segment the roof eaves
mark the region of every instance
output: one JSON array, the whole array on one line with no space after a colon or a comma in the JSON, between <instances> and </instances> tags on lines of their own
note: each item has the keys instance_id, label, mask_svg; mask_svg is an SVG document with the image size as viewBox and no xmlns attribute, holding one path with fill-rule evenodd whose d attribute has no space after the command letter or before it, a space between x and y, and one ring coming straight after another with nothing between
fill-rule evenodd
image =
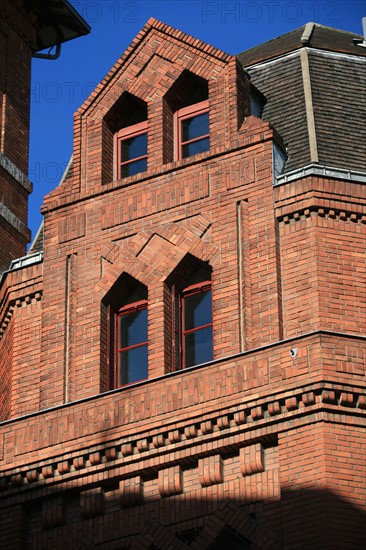
<instances>
[{"instance_id":1,"label":"roof eaves","mask_svg":"<svg viewBox=\"0 0 366 550\"><path fill-rule=\"evenodd\" d=\"M54 0L51 2L47 0L37 2L26 2L28 9L34 13L36 18L37 36L37 44L34 53L38 52L47 48L51 48L56 45L90 33L91 29L87 22L81 16L73 6L66 0Z\"/></svg>"}]
</instances>

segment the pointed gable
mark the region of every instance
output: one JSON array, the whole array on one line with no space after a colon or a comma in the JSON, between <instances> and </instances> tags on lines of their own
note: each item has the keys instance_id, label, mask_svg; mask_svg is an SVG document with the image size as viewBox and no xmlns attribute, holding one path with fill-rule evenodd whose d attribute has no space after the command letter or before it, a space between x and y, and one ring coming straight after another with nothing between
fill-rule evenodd
<instances>
[{"instance_id":1,"label":"pointed gable","mask_svg":"<svg viewBox=\"0 0 366 550\"><path fill-rule=\"evenodd\" d=\"M123 173L116 167L118 163L123 164L124 160L115 160L120 154L116 149L116 132L130 125L131 113L136 112L135 104L146 105L146 118L147 150L143 151L147 164L142 166L142 171L146 172L181 159L174 151L177 147L174 126L175 111L189 102L189 98L184 96L187 81L186 93L193 103L195 90L191 89L192 80L203 82L208 91L205 105L209 118L209 131L210 149L224 146L234 139L245 115L249 113L249 81L236 58L152 18L148 22L102 81L75 114L74 143L74 190L84 192L93 188L120 180L133 173ZM172 90L178 81L182 82L177 100L173 97Z\"/></svg>"}]
</instances>

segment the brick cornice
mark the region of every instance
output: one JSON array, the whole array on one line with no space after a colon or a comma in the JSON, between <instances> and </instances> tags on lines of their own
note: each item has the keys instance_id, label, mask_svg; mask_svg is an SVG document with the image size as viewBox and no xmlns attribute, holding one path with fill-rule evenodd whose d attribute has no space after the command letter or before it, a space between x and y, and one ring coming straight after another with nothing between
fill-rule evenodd
<instances>
[{"instance_id":1,"label":"brick cornice","mask_svg":"<svg viewBox=\"0 0 366 550\"><path fill-rule=\"evenodd\" d=\"M9 300L3 314L0 324L0 341L14 313L15 308L30 304L34 301L40 301L42 297L42 290L38 291L33 291L22 295L16 298Z\"/></svg>"},{"instance_id":2,"label":"brick cornice","mask_svg":"<svg viewBox=\"0 0 366 550\"><path fill-rule=\"evenodd\" d=\"M292 209L291 207L278 209L277 218L280 222L288 223L292 220L297 221L311 217L314 214L322 218L328 218L339 221L363 224L366 224L366 215L360 206L355 204L353 209L349 209L325 208L321 206L312 205L308 207Z\"/></svg>"},{"instance_id":3,"label":"brick cornice","mask_svg":"<svg viewBox=\"0 0 366 550\"><path fill-rule=\"evenodd\" d=\"M280 433L318 422L364 425L366 418L366 396L360 388L329 382L304 385L276 395L249 400L231 407L224 411L207 414L195 419L183 420L173 428L168 426L125 438L115 437L111 432L111 440L99 445L83 447L77 451L58 455L51 459L32 462L22 467L7 468L0 479L0 486L3 493L19 498L22 491L57 485L57 490L88 485L109 477L123 479L159 472L163 469L196 462L201 458L213 456L224 456L256 443L274 442ZM242 474L247 475L263 470L261 447L242 450ZM171 481L162 481L161 490L165 496L177 490L175 473ZM201 481L206 485L211 483L209 479L201 475ZM220 482L220 468L215 475L216 482Z\"/></svg>"},{"instance_id":4,"label":"brick cornice","mask_svg":"<svg viewBox=\"0 0 366 550\"><path fill-rule=\"evenodd\" d=\"M42 263L38 262L21 269L14 270L7 273L7 277L3 283L0 296L0 340L13 315L16 308L20 307L24 304L31 304L34 300L39 301L42 297L43 290L42 271Z\"/></svg>"}]
</instances>

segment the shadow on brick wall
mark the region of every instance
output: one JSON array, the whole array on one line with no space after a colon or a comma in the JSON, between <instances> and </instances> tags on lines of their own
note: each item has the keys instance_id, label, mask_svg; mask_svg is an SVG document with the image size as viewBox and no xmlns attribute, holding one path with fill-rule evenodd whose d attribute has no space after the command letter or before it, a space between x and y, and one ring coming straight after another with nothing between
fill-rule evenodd
<instances>
[{"instance_id":1,"label":"shadow on brick wall","mask_svg":"<svg viewBox=\"0 0 366 550\"><path fill-rule=\"evenodd\" d=\"M287 490L282 492L280 500L244 501L240 499L226 499L224 489L222 498L218 497L218 485L205 489L203 498L189 498L182 494L139 502L126 501L125 495L118 494L119 490L110 483L104 487L81 493L76 490L35 502L31 506L21 505L21 514L9 524L9 536L2 540L1 549L68 550L181 550L185 549L204 550L228 550L247 549L254 550L279 549L355 550L364 548L366 537L366 514L349 503L328 491L318 490ZM10 521L14 508L3 519Z\"/></svg>"}]
</instances>

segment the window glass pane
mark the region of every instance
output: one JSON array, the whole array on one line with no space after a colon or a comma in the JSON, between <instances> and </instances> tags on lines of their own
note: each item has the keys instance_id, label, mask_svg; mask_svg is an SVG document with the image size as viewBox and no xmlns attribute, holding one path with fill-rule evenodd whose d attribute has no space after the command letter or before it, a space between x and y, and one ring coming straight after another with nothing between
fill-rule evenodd
<instances>
[{"instance_id":1,"label":"window glass pane","mask_svg":"<svg viewBox=\"0 0 366 550\"><path fill-rule=\"evenodd\" d=\"M128 177L147 170L147 158L145 158L134 162L124 165L121 166L121 178Z\"/></svg>"},{"instance_id":2,"label":"window glass pane","mask_svg":"<svg viewBox=\"0 0 366 550\"><path fill-rule=\"evenodd\" d=\"M212 310L211 289L204 292L200 292L184 298L184 331L185 331L208 324L212 323Z\"/></svg>"},{"instance_id":3,"label":"window glass pane","mask_svg":"<svg viewBox=\"0 0 366 550\"><path fill-rule=\"evenodd\" d=\"M144 379L148 377L148 344L130 349L119 353L119 376L120 378L119 383L122 385Z\"/></svg>"},{"instance_id":4,"label":"window glass pane","mask_svg":"<svg viewBox=\"0 0 366 550\"><path fill-rule=\"evenodd\" d=\"M182 121L182 142L188 141L199 137L205 135L209 134L209 113L207 112Z\"/></svg>"},{"instance_id":5,"label":"window glass pane","mask_svg":"<svg viewBox=\"0 0 366 550\"><path fill-rule=\"evenodd\" d=\"M147 132L128 139L121 140L121 162L125 162L132 159L142 156L147 155Z\"/></svg>"},{"instance_id":6,"label":"window glass pane","mask_svg":"<svg viewBox=\"0 0 366 550\"><path fill-rule=\"evenodd\" d=\"M185 367L188 367L209 361L213 359L212 330L212 326L211 326L185 335L184 342L184 357Z\"/></svg>"},{"instance_id":7,"label":"window glass pane","mask_svg":"<svg viewBox=\"0 0 366 550\"><path fill-rule=\"evenodd\" d=\"M186 158L194 155L200 153L208 151L210 147L210 144L209 137L208 137L201 140L196 141L182 146L182 158Z\"/></svg>"},{"instance_id":8,"label":"window glass pane","mask_svg":"<svg viewBox=\"0 0 366 550\"><path fill-rule=\"evenodd\" d=\"M120 327L119 349L135 345L139 343L146 342L148 338L147 333L148 325L147 308L144 309L125 314L119 317Z\"/></svg>"},{"instance_id":9,"label":"window glass pane","mask_svg":"<svg viewBox=\"0 0 366 550\"><path fill-rule=\"evenodd\" d=\"M250 98L251 114L259 118L261 117L263 107L262 103L259 98L255 95L251 94Z\"/></svg>"}]
</instances>

